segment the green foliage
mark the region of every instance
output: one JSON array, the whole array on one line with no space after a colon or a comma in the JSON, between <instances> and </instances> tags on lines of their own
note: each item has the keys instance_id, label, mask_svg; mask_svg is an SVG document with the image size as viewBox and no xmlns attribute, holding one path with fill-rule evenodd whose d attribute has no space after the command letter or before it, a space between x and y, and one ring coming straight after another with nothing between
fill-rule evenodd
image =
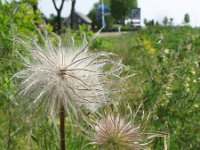
<instances>
[{"instance_id":1,"label":"green foliage","mask_svg":"<svg viewBox=\"0 0 200 150\"><path fill-rule=\"evenodd\" d=\"M97 31L100 27L101 29L101 23L97 18L98 15L97 12L98 3L97 3L95 4L94 5L92 9L91 9L88 15L88 16L92 21L92 30L95 31Z\"/></svg>"},{"instance_id":2,"label":"green foliage","mask_svg":"<svg viewBox=\"0 0 200 150\"><path fill-rule=\"evenodd\" d=\"M90 47L90 48L95 49L105 49L112 48L112 43L108 42L104 40L102 39L104 38L99 37L95 39Z\"/></svg>"},{"instance_id":3,"label":"green foliage","mask_svg":"<svg viewBox=\"0 0 200 150\"><path fill-rule=\"evenodd\" d=\"M117 20L124 21L126 17L129 17L130 12L131 8L136 8L137 6L137 0L111 0L111 5L110 3L111 11L111 15Z\"/></svg>"},{"instance_id":4,"label":"green foliage","mask_svg":"<svg viewBox=\"0 0 200 150\"><path fill-rule=\"evenodd\" d=\"M101 20L98 20L98 11L97 13L98 5L100 3L96 3L90 11L88 15L88 16L92 21L92 29L93 31L97 31L102 27L102 23ZM114 20L112 16L113 15L106 15L105 18L106 25L106 29L108 29L112 27L114 22Z\"/></svg>"},{"instance_id":5,"label":"green foliage","mask_svg":"<svg viewBox=\"0 0 200 150\"><path fill-rule=\"evenodd\" d=\"M139 31L132 34L127 34L120 36L103 38L105 42L112 43L112 47L104 48L104 51L107 51L117 53L123 59L124 63L138 74L128 83L128 87L133 87L125 93L126 99L134 109L138 104L143 103L145 112L151 112L151 113L147 127L150 131L166 131L168 134L164 141L163 138L156 138L152 144L152 149L159 150L163 149L164 142L167 144L169 149L178 150L187 148L189 150L199 149L200 136L197 131L199 130L200 122L200 104L199 97L200 99L199 90L200 84L199 77L200 73L199 68L199 54L200 56L199 45L200 30L187 27L150 27L144 30Z\"/></svg>"},{"instance_id":6,"label":"green foliage","mask_svg":"<svg viewBox=\"0 0 200 150\"><path fill-rule=\"evenodd\" d=\"M37 25L41 23L40 17L40 13L37 9L37 11L34 11L33 9L28 3L18 2L14 0L9 3L8 1L4 1L6 2L0 4L0 23L1 21L0 28L1 31L0 36L0 41L1 45L0 46L0 53L3 54L7 54L12 52L13 46L13 42L10 40L13 39L13 34L18 34L29 35L33 33L32 31L35 29L34 23L35 24Z\"/></svg>"},{"instance_id":7,"label":"green foliage","mask_svg":"<svg viewBox=\"0 0 200 150\"><path fill-rule=\"evenodd\" d=\"M163 25L166 26L169 24L169 20L167 16L165 16L163 20Z\"/></svg>"},{"instance_id":8,"label":"green foliage","mask_svg":"<svg viewBox=\"0 0 200 150\"><path fill-rule=\"evenodd\" d=\"M21 60L16 53L16 49L24 54L26 53L22 47L17 46L14 40L14 35L22 34L23 35L35 35L36 26L42 23L41 19L40 10L34 10L31 4L26 1L14 1L16 0L8 1L0 1L0 31L1 29L0 36L0 113L2 117L0 119L0 127L1 125L0 134L0 150L4 150L7 149L11 150L18 149L26 149L28 148L20 148L28 143L24 140L27 139L26 128L23 129L22 122L17 123L16 116L17 115L15 112L17 108L13 104L15 93L17 93L16 85L16 81L11 79L14 73L19 70L22 66ZM49 30L52 27L48 27ZM31 2L35 1L30 1Z\"/></svg>"}]
</instances>

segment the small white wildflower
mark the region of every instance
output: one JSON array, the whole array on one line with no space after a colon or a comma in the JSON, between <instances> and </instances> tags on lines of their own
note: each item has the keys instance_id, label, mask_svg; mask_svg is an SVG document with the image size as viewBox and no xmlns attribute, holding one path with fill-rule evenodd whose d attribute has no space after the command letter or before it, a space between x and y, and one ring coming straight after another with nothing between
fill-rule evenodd
<instances>
[{"instance_id":1,"label":"small white wildflower","mask_svg":"<svg viewBox=\"0 0 200 150\"><path fill-rule=\"evenodd\" d=\"M194 62L197 68L199 67L199 63L200 62L196 61Z\"/></svg>"},{"instance_id":2,"label":"small white wildflower","mask_svg":"<svg viewBox=\"0 0 200 150\"><path fill-rule=\"evenodd\" d=\"M170 50L169 49L165 49L164 52L167 54L169 54Z\"/></svg>"},{"instance_id":3,"label":"small white wildflower","mask_svg":"<svg viewBox=\"0 0 200 150\"><path fill-rule=\"evenodd\" d=\"M194 76L196 73L196 72L192 67L191 72Z\"/></svg>"},{"instance_id":4,"label":"small white wildflower","mask_svg":"<svg viewBox=\"0 0 200 150\"><path fill-rule=\"evenodd\" d=\"M14 75L21 80L19 97L20 95L20 102L33 111L36 111L38 107L46 114L54 115L59 112L60 108L63 107L66 111L70 111L71 109L76 113L82 105L92 111L94 111L102 105L110 102L109 98L108 96L113 92L110 88L110 83L107 76L110 74L114 75L115 77L119 77L117 73L119 73L123 66L120 62L117 63L112 61L110 57L111 54L105 53L91 53L87 52L88 46L85 42L81 47L67 46L57 35L53 34L54 35L50 37L44 36L46 37L41 36L42 41L41 45L35 40L29 37L25 37L25 39L19 38L16 41L24 45L30 55L31 59L26 58L22 56L24 60L24 69ZM107 63L113 65L109 71L105 71L104 67Z\"/></svg>"},{"instance_id":5,"label":"small white wildflower","mask_svg":"<svg viewBox=\"0 0 200 150\"><path fill-rule=\"evenodd\" d=\"M190 88L188 88L187 87L186 92L190 92Z\"/></svg>"},{"instance_id":6,"label":"small white wildflower","mask_svg":"<svg viewBox=\"0 0 200 150\"><path fill-rule=\"evenodd\" d=\"M172 93L170 92L166 92L166 96L168 97L172 96Z\"/></svg>"},{"instance_id":7,"label":"small white wildflower","mask_svg":"<svg viewBox=\"0 0 200 150\"><path fill-rule=\"evenodd\" d=\"M156 43L159 44L163 43L162 42L162 40L160 40Z\"/></svg>"},{"instance_id":8,"label":"small white wildflower","mask_svg":"<svg viewBox=\"0 0 200 150\"><path fill-rule=\"evenodd\" d=\"M188 83L184 83L184 86L187 88L189 88L190 85Z\"/></svg>"}]
</instances>

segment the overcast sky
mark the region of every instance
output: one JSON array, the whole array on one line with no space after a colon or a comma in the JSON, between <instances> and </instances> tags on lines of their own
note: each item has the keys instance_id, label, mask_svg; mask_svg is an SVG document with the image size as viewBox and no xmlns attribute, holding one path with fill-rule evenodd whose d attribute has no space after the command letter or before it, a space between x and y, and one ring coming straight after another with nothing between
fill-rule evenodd
<instances>
[{"instance_id":1,"label":"overcast sky","mask_svg":"<svg viewBox=\"0 0 200 150\"><path fill-rule=\"evenodd\" d=\"M156 21L158 20L158 21L162 22L163 18L166 16L170 18L174 18L174 24L181 24L183 21L184 15L185 13L189 13L191 21L191 25L194 26L200 26L200 0L138 0L138 4L141 9L142 19L142 23L144 18L147 18L148 20L153 19ZM77 0L76 9L76 10L81 12L85 14L87 14L92 7L95 2L98 2L98 0ZM56 12L53 6L52 1L53 0L39 0L39 7L46 16L48 16L52 13L56 14ZM69 15L71 5L70 0L67 0L70 2L65 2L65 3L62 14L65 17ZM57 0L58 4L60 0Z\"/></svg>"}]
</instances>

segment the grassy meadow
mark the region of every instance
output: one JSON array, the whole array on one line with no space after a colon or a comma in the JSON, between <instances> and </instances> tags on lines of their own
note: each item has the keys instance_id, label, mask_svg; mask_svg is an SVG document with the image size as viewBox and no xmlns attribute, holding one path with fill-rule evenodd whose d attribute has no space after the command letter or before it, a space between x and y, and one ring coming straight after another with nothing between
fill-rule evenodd
<instances>
[{"instance_id":1,"label":"grassy meadow","mask_svg":"<svg viewBox=\"0 0 200 150\"><path fill-rule=\"evenodd\" d=\"M101 37L97 37L90 46L90 50L99 52L103 51L117 54L116 59L122 59L123 64L127 66L126 71L135 75L129 79L124 85L125 90L120 93L118 112L122 114L127 111L127 102L129 109L135 112L140 104L143 111L139 112L136 122L140 122L142 116L146 116L145 130L149 132L162 132L167 133L165 137L154 138L149 147L153 150L187 150L200 150L200 29L186 26L180 27L166 27L154 26L136 31L115 36ZM14 97L16 81L10 79L15 72L22 68L22 64L20 59L17 55L10 53L11 54L1 55L0 60L0 150L56 150L60 149L59 144L59 135L57 130L47 118L44 124L40 124L39 121L28 121L24 124L23 118L18 117L18 105L11 105L10 102ZM67 138L66 145L67 150L80 150L89 142L77 127L76 124L71 124L66 116L66 134ZM100 147L87 145L84 150L98 150L103 149ZM85 126L84 121L81 125Z\"/></svg>"},{"instance_id":2,"label":"grassy meadow","mask_svg":"<svg viewBox=\"0 0 200 150\"><path fill-rule=\"evenodd\" d=\"M200 148L200 137L199 133L200 121L200 115L199 111L200 107L199 83L200 81L199 77L200 73L199 71L200 51L200 29L195 29L188 27L151 27L149 28L140 30L132 33L124 34L120 36L103 38L98 40L95 48L98 50L102 50L112 52L118 54L118 56L122 58L124 64L130 67L133 72L137 73L129 84L133 88L127 94L126 100L130 103L134 105L142 102L144 106L144 110L151 113L148 126L150 130L166 131L168 134L167 141L169 150L182 150L187 149L196 150ZM156 139L152 145L152 149L163 149L161 139Z\"/></svg>"}]
</instances>

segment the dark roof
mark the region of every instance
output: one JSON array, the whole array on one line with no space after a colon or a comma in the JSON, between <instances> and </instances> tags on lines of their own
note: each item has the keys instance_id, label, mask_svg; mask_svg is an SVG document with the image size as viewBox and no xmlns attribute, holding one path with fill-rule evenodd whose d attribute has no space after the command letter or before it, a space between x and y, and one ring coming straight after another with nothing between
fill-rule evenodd
<instances>
[{"instance_id":1,"label":"dark roof","mask_svg":"<svg viewBox=\"0 0 200 150\"><path fill-rule=\"evenodd\" d=\"M85 23L90 24L92 23L92 20L82 13L77 11L75 11L75 14L82 19Z\"/></svg>"}]
</instances>

